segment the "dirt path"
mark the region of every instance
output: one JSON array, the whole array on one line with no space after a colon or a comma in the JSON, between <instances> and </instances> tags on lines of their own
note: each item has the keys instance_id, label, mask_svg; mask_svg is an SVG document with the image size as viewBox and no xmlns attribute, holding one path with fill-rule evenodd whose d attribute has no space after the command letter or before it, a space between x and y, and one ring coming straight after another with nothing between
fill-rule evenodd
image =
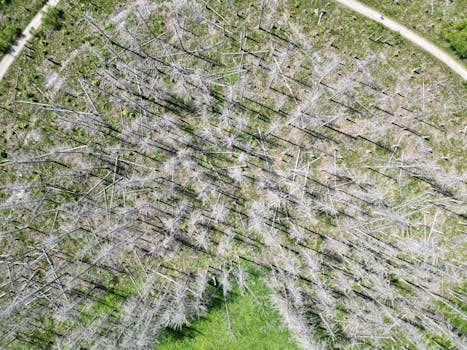
<instances>
[{"instance_id":1,"label":"dirt path","mask_svg":"<svg viewBox=\"0 0 467 350\"><path fill-rule=\"evenodd\" d=\"M369 18L380 23L391 30L399 32L404 37L419 46L432 55L444 63L456 73L460 75L465 80L467 80L467 70L464 66L434 44L406 27L386 17L381 13L355 0L336 0L336 1Z\"/></svg>"},{"instance_id":2,"label":"dirt path","mask_svg":"<svg viewBox=\"0 0 467 350\"><path fill-rule=\"evenodd\" d=\"M56 6L59 0L49 0L39 12L35 16L24 30L23 29L22 35L20 38L7 54L4 56L0 62L0 81L4 76L9 68L16 58L20 53L24 47L27 41L32 37L31 30L39 27L42 21L43 16L45 12L48 7Z\"/></svg>"},{"instance_id":3,"label":"dirt path","mask_svg":"<svg viewBox=\"0 0 467 350\"><path fill-rule=\"evenodd\" d=\"M419 46L431 54L444 63L465 80L467 80L467 69L448 54L429 41L409 29L390 19L385 17L380 13L365 5L355 0L337 0L337 2L342 4L363 15L382 24L391 30L399 32L402 36ZM24 47L27 41L32 37L31 30L39 27L46 9L51 6L56 6L59 0L49 0L45 6L36 15L22 33L22 36L12 48L2 59L0 63L0 80L2 79L11 65Z\"/></svg>"}]
</instances>

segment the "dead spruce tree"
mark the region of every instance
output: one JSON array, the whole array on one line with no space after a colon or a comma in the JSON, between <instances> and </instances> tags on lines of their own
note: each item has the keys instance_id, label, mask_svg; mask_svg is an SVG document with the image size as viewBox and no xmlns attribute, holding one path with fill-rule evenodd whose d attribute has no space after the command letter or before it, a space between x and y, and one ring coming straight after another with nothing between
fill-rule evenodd
<instances>
[{"instance_id":1,"label":"dead spruce tree","mask_svg":"<svg viewBox=\"0 0 467 350\"><path fill-rule=\"evenodd\" d=\"M448 147L466 134L458 132L462 121L457 116L465 110L448 81L437 81L426 74L420 90L420 78L404 79L406 71L382 73L387 66L383 58L374 54L363 38L357 42L364 47L357 57L345 51L342 37L330 30L344 20L337 7L323 3L308 23L287 3L266 0L245 9L231 3L176 0L159 3L140 0L112 15L109 27L89 14L83 18L84 32L99 39L100 47L83 46L81 55L73 55L62 68L60 86L44 85L45 96L33 100L14 99L15 112L34 114L37 127L18 131L11 139L6 160L1 162L0 291L0 346L5 348L114 349L152 349L168 328L180 329L205 313L215 298L226 300L235 283L247 291L250 267L260 270L271 292L272 301L299 344L306 349L465 347L465 333L448 315L465 320L463 311L465 272L462 261L464 181L460 169L462 156ZM90 72L68 71L69 66L90 64L84 57L95 63ZM326 30L308 32L307 25ZM385 83L391 73L392 86Z\"/></svg>"}]
</instances>

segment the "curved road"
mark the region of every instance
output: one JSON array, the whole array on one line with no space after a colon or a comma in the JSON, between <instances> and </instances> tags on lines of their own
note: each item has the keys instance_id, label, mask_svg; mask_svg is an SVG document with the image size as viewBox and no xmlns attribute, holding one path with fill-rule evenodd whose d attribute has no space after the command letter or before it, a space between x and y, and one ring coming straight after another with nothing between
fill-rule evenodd
<instances>
[{"instance_id":1,"label":"curved road","mask_svg":"<svg viewBox=\"0 0 467 350\"><path fill-rule=\"evenodd\" d=\"M4 56L0 62L0 80L3 78L9 68L16 58L20 53L24 47L27 41L32 37L31 30L39 27L41 23L43 16L45 12L49 7L56 6L59 0L49 0L39 12L35 16L28 25L23 31L21 37L5 56Z\"/></svg>"},{"instance_id":2,"label":"curved road","mask_svg":"<svg viewBox=\"0 0 467 350\"><path fill-rule=\"evenodd\" d=\"M398 32L404 37L419 46L432 55L444 63L456 73L460 75L465 80L467 80L467 69L460 63L431 42L417 34L411 30L390 19L382 16L383 14L355 0L335 0L339 3L371 19L380 23L391 30Z\"/></svg>"},{"instance_id":3,"label":"curved road","mask_svg":"<svg viewBox=\"0 0 467 350\"><path fill-rule=\"evenodd\" d=\"M335 0L339 3L369 18L382 24L391 30L399 32L402 36L419 46L431 54L444 63L465 80L467 80L467 70L463 65L432 43L409 29L388 18L386 18L380 13L356 0ZM49 0L46 4L31 21L22 33L22 37L18 41L12 48L3 58L0 62L0 80L2 79L11 65L24 47L27 41L32 37L31 30L39 27L46 9L52 6L56 6L59 0Z\"/></svg>"}]
</instances>

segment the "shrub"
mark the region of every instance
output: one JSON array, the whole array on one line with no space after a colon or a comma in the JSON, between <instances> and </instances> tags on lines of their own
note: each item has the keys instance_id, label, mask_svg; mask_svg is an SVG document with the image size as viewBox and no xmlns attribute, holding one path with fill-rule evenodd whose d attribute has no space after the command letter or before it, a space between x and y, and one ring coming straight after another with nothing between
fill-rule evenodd
<instances>
[{"instance_id":1,"label":"shrub","mask_svg":"<svg viewBox=\"0 0 467 350\"><path fill-rule=\"evenodd\" d=\"M443 37L448 41L450 45L462 59L467 58L467 20L464 20L457 23L451 23L446 26L443 30Z\"/></svg>"},{"instance_id":2,"label":"shrub","mask_svg":"<svg viewBox=\"0 0 467 350\"><path fill-rule=\"evenodd\" d=\"M59 30L62 26L62 21L64 17L64 12L63 10L52 7L53 8L49 8L47 12L43 18L43 24L46 28L50 28L54 30Z\"/></svg>"},{"instance_id":3,"label":"shrub","mask_svg":"<svg viewBox=\"0 0 467 350\"><path fill-rule=\"evenodd\" d=\"M0 53L7 53L11 47L14 43L16 38L21 34L21 30L19 28L11 26L6 26L0 25Z\"/></svg>"}]
</instances>

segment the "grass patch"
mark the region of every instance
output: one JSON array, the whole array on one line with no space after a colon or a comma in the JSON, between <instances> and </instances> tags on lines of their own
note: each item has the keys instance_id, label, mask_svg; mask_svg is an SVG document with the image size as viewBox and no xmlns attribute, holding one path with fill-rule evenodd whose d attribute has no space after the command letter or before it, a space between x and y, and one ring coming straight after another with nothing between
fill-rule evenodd
<instances>
[{"instance_id":1,"label":"grass patch","mask_svg":"<svg viewBox=\"0 0 467 350\"><path fill-rule=\"evenodd\" d=\"M268 296L269 292L265 285L257 276L249 281L247 291L242 295L238 287L234 288L233 296L227 298L227 303L221 297L213 308L199 320L194 321L190 327L185 327L181 331L169 330L167 335L155 349L161 350L208 350L227 349L231 350L260 349L274 350L285 349L299 349L292 339L290 333L285 328L277 311L272 308Z\"/></svg>"}]
</instances>

